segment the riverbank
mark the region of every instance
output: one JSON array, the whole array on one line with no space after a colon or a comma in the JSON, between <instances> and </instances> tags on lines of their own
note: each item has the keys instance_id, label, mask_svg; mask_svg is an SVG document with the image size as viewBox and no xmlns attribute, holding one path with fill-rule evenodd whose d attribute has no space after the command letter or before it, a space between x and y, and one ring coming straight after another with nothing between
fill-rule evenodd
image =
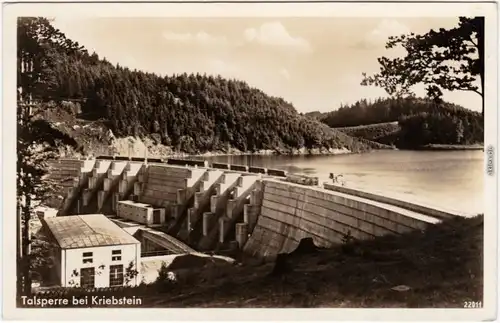
<instances>
[{"instance_id":1,"label":"riverbank","mask_svg":"<svg viewBox=\"0 0 500 323\"><path fill-rule=\"evenodd\" d=\"M241 151L234 148L224 152L208 152L201 154L185 155L185 157L205 157L228 156L249 156L253 155L258 156L269 156L273 155L280 156L306 156L329 155L339 155L352 154L353 152L346 148L338 149L332 149L334 148L326 149L327 148L319 149L320 148L308 149L304 148L288 150L289 151L272 150L246 151Z\"/></svg>"},{"instance_id":2,"label":"riverbank","mask_svg":"<svg viewBox=\"0 0 500 323\"><path fill-rule=\"evenodd\" d=\"M373 149L360 152L353 152L347 148L337 149L332 148L328 149L324 148L318 148L308 149L304 148L285 151L281 150L269 150L247 151L241 151L235 148L231 148L223 151L210 151L202 153L194 153L192 154L173 150L171 147L158 145L154 146L147 146L143 145L138 147L135 144L130 151L124 148L117 148L116 147L95 149L89 154L92 156L98 156L102 155L107 156L117 155L144 158L144 157L153 158L185 158L189 159L198 158L205 158L221 156L322 156L328 156L364 153L379 150ZM67 158L74 158L84 157L83 154L70 149L65 150L61 148L60 153L60 157Z\"/></svg>"},{"instance_id":3,"label":"riverbank","mask_svg":"<svg viewBox=\"0 0 500 323\"><path fill-rule=\"evenodd\" d=\"M467 150L484 150L484 146L483 144L463 145L457 145L435 144L431 144L429 145L428 145L416 148L415 150L439 151L448 151Z\"/></svg>"},{"instance_id":4,"label":"riverbank","mask_svg":"<svg viewBox=\"0 0 500 323\"><path fill-rule=\"evenodd\" d=\"M222 156L241 156L245 155L266 156L276 155L287 156L341 155L376 150L373 148L367 148L369 144L365 144L365 148L359 151L348 149L347 147L335 148L315 148L309 149L304 147L300 148L282 149L281 148L252 151L243 151L233 147L227 147L227 149L210 151L199 153L192 153L182 152L174 150L172 146L167 146L162 144L156 143L149 139L145 138L123 137L125 138L113 138L107 148L98 150L92 150L94 155L111 155L115 154L124 156L158 158L198 158Z\"/></svg>"},{"instance_id":5,"label":"riverbank","mask_svg":"<svg viewBox=\"0 0 500 323\"><path fill-rule=\"evenodd\" d=\"M399 148L388 146L381 146L381 148L373 148L360 151L352 151L346 148L318 148L308 149L303 147L298 149L294 148L285 150L281 149L272 149L253 151L242 151L236 148L230 147L226 150L209 151L202 153L190 153L175 151L172 147L160 145L155 145L148 141L144 142L138 140L134 142L128 137L128 142L132 142L132 148L129 152L122 140L116 140L113 145L112 149L120 155L127 155L130 153L132 157L167 158L205 158L221 156L329 156L353 154L366 153L378 151L394 150L425 151L447 151L470 150L479 150L483 149L483 145L478 144L474 145L448 145L434 144L412 148ZM370 143L370 141L358 138L362 142Z\"/></svg>"},{"instance_id":6,"label":"riverbank","mask_svg":"<svg viewBox=\"0 0 500 323\"><path fill-rule=\"evenodd\" d=\"M303 148L290 151L263 150L250 152L251 151L242 151L235 149L231 149L227 151L217 151L195 154L190 154L178 152L171 152L171 153L159 156L148 156L152 158L157 157L186 158L190 158L226 156L306 156L330 156L351 154L368 153L378 151L384 151L389 148L373 149L355 153L347 149L307 149ZM454 145L432 144L424 146L412 148L392 148L389 150L421 151L473 151L484 150L484 146L479 144L473 145Z\"/></svg>"}]
</instances>

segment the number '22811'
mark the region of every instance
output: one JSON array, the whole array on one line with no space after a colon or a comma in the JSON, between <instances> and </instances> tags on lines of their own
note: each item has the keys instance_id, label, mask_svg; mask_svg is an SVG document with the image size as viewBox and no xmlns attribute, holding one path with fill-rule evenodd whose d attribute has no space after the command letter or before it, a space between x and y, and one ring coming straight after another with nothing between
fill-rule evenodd
<instances>
[{"instance_id":1,"label":"number '22811'","mask_svg":"<svg viewBox=\"0 0 500 323\"><path fill-rule=\"evenodd\" d=\"M470 301L465 301L464 304L464 308L482 308L482 302L478 301L480 302Z\"/></svg>"}]
</instances>

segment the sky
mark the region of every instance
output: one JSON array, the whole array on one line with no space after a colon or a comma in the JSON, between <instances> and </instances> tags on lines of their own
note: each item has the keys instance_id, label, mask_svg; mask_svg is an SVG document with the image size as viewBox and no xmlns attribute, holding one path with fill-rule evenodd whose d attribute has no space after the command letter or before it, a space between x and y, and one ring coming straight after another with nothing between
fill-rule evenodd
<instances>
[{"instance_id":1,"label":"sky","mask_svg":"<svg viewBox=\"0 0 500 323\"><path fill-rule=\"evenodd\" d=\"M68 37L115 64L162 75L169 75L187 72L212 74L242 80L270 95L281 97L292 103L299 112L321 111L325 112L337 109L343 104L351 104L362 98L371 99L388 96L382 88L361 86L362 73L374 74L379 71L378 56L400 56L405 52L397 49L385 50L385 42L389 36L410 33L424 33L432 29L455 27L459 18L349 18L345 17L293 18L98 18L66 19L62 17L55 17L54 25ZM481 100L478 94L466 91L444 92L446 100L476 111L481 111ZM424 95L423 87L416 87L416 95Z\"/></svg>"}]
</instances>

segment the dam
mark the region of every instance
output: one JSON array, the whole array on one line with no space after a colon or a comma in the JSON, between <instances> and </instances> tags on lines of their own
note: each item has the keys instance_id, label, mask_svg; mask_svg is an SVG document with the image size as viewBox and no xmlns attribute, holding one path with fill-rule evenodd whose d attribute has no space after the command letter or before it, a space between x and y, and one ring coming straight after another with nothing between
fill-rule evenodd
<instances>
[{"instance_id":1,"label":"dam","mask_svg":"<svg viewBox=\"0 0 500 323\"><path fill-rule=\"evenodd\" d=\"M387 235L398 235L414 230L423 230L443 220L456 216L450 213L330 183L319 184L317 178L288 173L283 170L208 162L203 160L134 158L115 156L101 156L90 159L61 159L52 161L47 178L60 183L60 191L50 202L50 206L57 209L57 216L102 214L140 242L140 255L142 263L174 255L197 254L233 255L240 254L265 260L274 260L279 254L293 252L304 238L311 238L317 247L327 248L343 243L346 239L365 240Z\"/></svg>"},{"instance_id":2,"label":"dam","mask_svg":"<svg viewBox=\"0 0 500 323\"><path fill-rule=\"evenodd\" d=\"M103 213L129 232L146 228L160 231L199 250L215 250L237 244L238 248L257 256L271 256L292 250L302 238L311 237L318 246L328 247L341 241L343 236L348 234L357 239L367 239L382 235L403 233L413 229L421 229L455 215L449 213L325 182L321 188L317 181L299 181L305 177L289 174L282 170L215 163L209 165L206 161L174 159L167 160L104 156L93 159L62 159L52 162L49 177L61 184L60 200L53 204L58 210L58 215Z\"/></svg>"}]
</instances>

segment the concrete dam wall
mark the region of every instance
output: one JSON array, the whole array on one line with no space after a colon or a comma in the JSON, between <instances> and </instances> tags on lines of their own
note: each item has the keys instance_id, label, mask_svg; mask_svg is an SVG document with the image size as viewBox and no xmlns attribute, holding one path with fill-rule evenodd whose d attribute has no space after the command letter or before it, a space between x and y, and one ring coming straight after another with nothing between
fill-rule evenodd
<instances>
[{"instance_id":1,"label":"concrete dam wall","mask_svg":"<svg viewBox=\"0 0 500 323\"><path fill-rule=\"evenodd\" d=\"M321 188L306 187L296 184L273 180L263 180L263 193L262 202L256 225L248 241L244 247L244 251L255 256L264 257L273 257L280 253L289 253L297 247L301 239L311 237L318 247L331 247L336 244L341 244L346 236L362 240L390 234L397 234L416 229L424 229L429 225L437 223L438 219L404 209L351 195L335 192L331 192Z\"/></svg>"},{"instance_id":2,"label":"concrete dam wall","mask_svg":"<svg viewBox=\"0 0 500 323\"><path fill-rule=\"evenodd\" d=\"M103 213L128 232L141 235L141 247L144 254L167 252L175 254L180 247L184 250L215 251L235 249L259 258L274 258L277 254L292 252L302 239L310 237L318 247L328 247L343 243L346 237L363 240L390 234L399 234L414 230L420 230L452 215L398 201L328 184L321 188L316 178L288 174L284 171L264 168L186 160L136 160L114 157L83 160L60 160L52 164L51 178L62 183L64 199L58 204L59 216L75 214Z\"/></svg>"}]
</instances>

